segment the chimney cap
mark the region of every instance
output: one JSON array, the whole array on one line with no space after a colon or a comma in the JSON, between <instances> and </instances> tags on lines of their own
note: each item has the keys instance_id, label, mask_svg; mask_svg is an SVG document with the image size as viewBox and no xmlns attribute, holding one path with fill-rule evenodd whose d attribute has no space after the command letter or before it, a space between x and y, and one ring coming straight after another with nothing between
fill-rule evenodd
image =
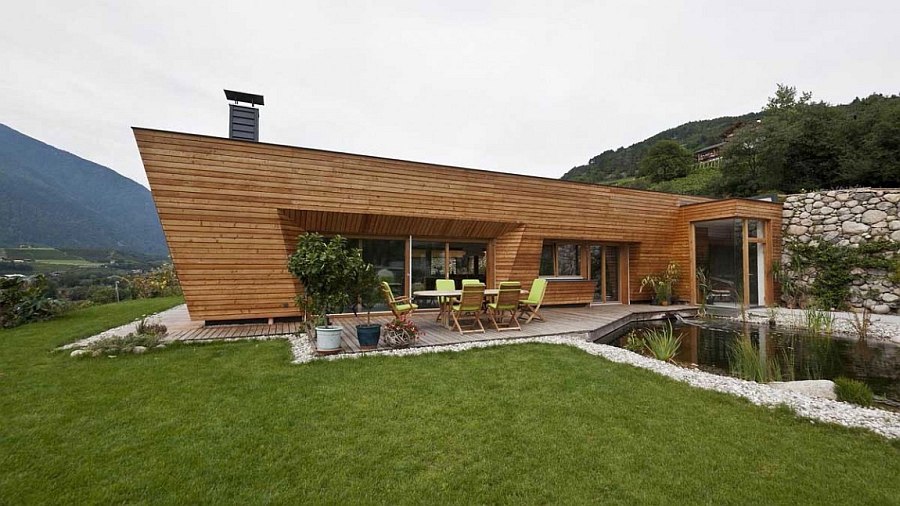
<instances>
[{"instance_id":1,"label":"chimney cap","mask_svg":"<svg viewBox=\"0 0 900 506\"><path fill-rule=\"evenodd\" d=\"M225 89L225 93L226 99L235 101L236 102L242 102L251 104L252 106L259 105L264 105L264 97L260 95L229 90Z\"/></svg>"}]
</instances>

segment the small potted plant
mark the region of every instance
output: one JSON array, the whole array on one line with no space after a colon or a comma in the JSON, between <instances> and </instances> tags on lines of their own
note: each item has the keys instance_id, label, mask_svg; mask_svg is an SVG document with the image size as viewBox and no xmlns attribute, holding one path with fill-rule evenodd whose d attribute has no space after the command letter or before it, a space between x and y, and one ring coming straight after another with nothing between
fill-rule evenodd
<instances>
[{"instance_id":1,"label":"small potted plant","mask_svg":"<svg viewBox=\"0 0 900 506\"><path fill-rule=\"evenodd\" d=\"M356 325L357 337L361 349L372 350L377 348L381 333L381 325L377 323L373 324L371 320L371 310L382 298L379 288L380 280L377 275L373 265L366 263L359 272L355 286L356 303L354 307L354 314L357 314L357 310L360 306L366 310L366 324Z\"/></svg>"},{"instance_id":2,"label":"small potted plant","mask_svg":"<svg viewBox=\"0 0 900 506\"><path fill-rule=\"evenodd\" d=\"M340 351L342 328L336 325L331 325L328 315L349 305L358 274L365 264L358 249L352 249L347 246L345 239L338 235L328 240L315 233L304 233L298 240L296 251L289 257L288 270L295 275L303 286L303 293L296 298L296 303L306 316L305 327L308 336L312 339L318 352L322 354L336 353Z\"/></svg>"},{"instance_id":3,"label":"small potted plant","mask_svg":"<svg viewBox=\"0 0 900 506\"><path fill-rule=\"evenodd\" d=\"M649 287L654 293L653 299L656 304L668 306L671 302L674 291L674 287L677 282L679 275L679 271L676 262L670 262L664 272L660 274L654 274L645 276L642 280L639 292L643 292L644 289Z\"/></svg>"},{"instance_id":4,"label":"small potted plant","mask_svg":"<svg viewBox=\"0 0 900 506\"><path fill-rule=\"evenodd\" d=\"M406 347L417 341L422 332L418 328L409 318L396 318L384 326L384 340L387 345L393 348L401 348Z\"/></svg>"}]
</instances>

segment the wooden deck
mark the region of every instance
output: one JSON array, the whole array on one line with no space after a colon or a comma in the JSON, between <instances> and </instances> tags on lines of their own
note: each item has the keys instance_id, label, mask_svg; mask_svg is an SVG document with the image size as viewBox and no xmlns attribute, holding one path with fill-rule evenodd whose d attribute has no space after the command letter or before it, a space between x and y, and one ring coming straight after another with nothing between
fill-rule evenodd
<instances>
[{"instance_id":1,"label":"wooden deck","mask_svg":"<svg viewBox=\"0 0 900 506\"><path fill-rule=\"evenodd\" d=\"M631 305L612 304L599 306L559 307L542 308L541 312L547 321L536 320L529 324L522 323L522 331L495 331L486 316L481 319L486 331L482 333L471 333L463 334L447 328L435 320L437 311L420 311L411 318L424 333L414 346L436 346L468 342L572 334L587 334L589 339L597 339L633 321L653 319L668 314L679 313L685 316L696 314L696 306L671 306L667 307L635 304ZM264 336L291 334L298 330L299 324L295 322L277 323L273 325L261 324L247 324L203 326L196 322L170 327L169 339L185 341L210 341L236 339ZM356 335L356 324L365 323L365 315L334 317L334 323L343 326L342 347L345 352L354 353L360 351ZM391 315L372 315L372 322L384 324L391 320ZM386 349L381 344L378 349Z\"/></svg>"},{"instance_id":2,"label":"wooden deck","mask_svg":"<svg viewBox=\"0 0 900 506\"><path fill-rule=\"evenodd\" d=\"M591 340L597 339L633 321L646 320L660 317L666 314L679 313L685 316L696 314L696 306L680 306L624 305L613 305L541 308L545 321L535 320L528 324L522 323L522 331L496 331L486 316L481 319L486 332L461 334L457 331L448 329L435 320L437 312L420 312L413 315L412 319L424 333L414 346L436 346L468 342L572 334L587 334ZM365 315L359 317L348 317L336 318L335 322L343 327L342 347L345 352L361 352L356 336L356 325L366 322ZM372 322L384 324L391 320L391 316L372 316ZM378 349L387 349L381 343Z\"/></svg>"}]
</instances>

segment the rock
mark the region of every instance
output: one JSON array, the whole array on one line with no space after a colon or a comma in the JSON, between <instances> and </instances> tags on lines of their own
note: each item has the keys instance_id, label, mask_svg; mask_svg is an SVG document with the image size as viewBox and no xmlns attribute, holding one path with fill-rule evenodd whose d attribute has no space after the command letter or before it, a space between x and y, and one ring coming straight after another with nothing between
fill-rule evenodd
<instances>
[{"instance_id":1,"label":"rock","mask_svg":"<svg viewBox=\"0 0 900 506\"><path fill-rule=\"evenodd\" d=\"M825 206L825 204L824 203L820 201L817 201L813 203L812 206L814 209L819 209Z\"/></svg>"},{"instance_id":2,"label":"rock","mask_svg":"<svg viewBox=\"0 0 900 506\"><path fill-rule=\"evenodd\" d=\"M869 230L869 226L861 223L849 221L845 221L842 225L842 230L844 234L849 234L854 235L864 233Z\"/></svg>"},{"instance_id":3,"label":"rock","mask_svg":"<svg viewBox=\"0 0 900 506\"><path fill-rule=\"evenodd\" d=\"M70 353L71 358L72 357L82 357L87 356L91 353L88 350L84 349L76 349Z\"/></svg>"},{"instance_id":4,"label":"rock","mask_svg":"<svg viewBox=\"0 0 900 506\"><path fill-rule=\"evenodd\" d=\"M881 296L881 300L887 303L892 303L897 301L900 300L900 296L898 296L892 293L888 292L889 293L883 293Z\"/></svg>"},{"instance_id":5,"label":"rock","mask_svg":"<svg viewBox=\"0 0 900 506\"><path fill-rule=\"evenodd\" d=\"M836 199L839 201L846 201L850 198L849 194L845 193L840 193L836 195Z\"/></svg>"},{"instance_id":6,"label":"rock","mask_svg":"<svg viewBox=\"0 0 900 506\"><path fill-rule=\"evenodd\" d=\"M91 353L92 358L93 357L99 357L103 354L101 350L96 350Z\"/></svg>"},{"instance_id":7,"label":"rock","mask_svg":"<svg viewBox=\"0 0 900 506\"><path fill-rule=\"evenodd\" d=\"M900 203L900 193L889 193L885 195L884 194L884 199L891 203Z\"/></svg>"},{"instance_id":8,"label":"rock","mask_svg":"<svg viewBox=\"0 0 900 506\"><path fill-rule=\"evenodd\" d=\"M806 211L802 212L797 216L801 219L805 219L810 217L812 215L808 212L804 212Z\"/></svg>"},{"instance_id":9,"label":"rock","mask_svg":"<svg viewBox=\"0 0 900 506\"><path fill-rule=\"evenodd\" d=\"M813 220L811 219L804 219L800 221L800 225L804 227L808 227L812 225L813 224Z\"/></svg>"},{"instance_id":10,"label":"rock","mask_svg":"<svg viewBox=\"0 0 900 506\"><path fill-rule=\"evenodd\" d=\"M829 204L829 207L833 209L838 209L842 207L843 205L842 203L838 201L834 201Z\"/></svg>"},{"instance_id":11,"label":"rock","mask_svg":"<svg viewBox=\"0 0 900 506\"><path fill-rule=\"evenodd\" d=\"M838 238L840 234L836 231L830 231L823 234L822 239L825 241L830 242L834 241L834 239Z\"/></svg>"},{"instance_id":12,"label":"rock","mask_svg":"<svg viewBox=\"0 0 900 506\"><path fill-rule=\"evenodd\" d=\"M823 224L828 225L834 224L838 222L839 221L837 217L833 216L831 216L823 221Z\"/></svg>"},{"instance_id":13,"label":"rock","mask_svg":"<svg viewBox=\"0 0 900 506\"><path fill-rule=\"evenodd\" d=\"M853 194L853 197L855 200L864 201L868 200L874 196L874 194L870 192L861 192Z\"/></svg>"},{"instance_id":14,"label":"rock","mask_svg":"<svg viewBox=\"0 0 900 506\"><path fill-rule=\"evenodd\" d=\"M886 221L881 221L872 225L872 228L887 228L888 224Z\"/></svg>"},{"instance_id":15,"label":"rock","mask_svg":"<svg viewBox=\"0 0 900 506\"><path fill-rule=\"evenodd\" d=\"M859 268L860 267L855 267L851 269L850 274L854 276L860 276L865 274L866 273L865 269Z\"/></svg>"},{"instance_id":16,"label":"rock","mask_svg":"<svg viewBox=\"0 0 900 506\"><path fill-rule=\"evenodd\" d=\"M793 214L793 212L794 211L785 209L785 210L782 211L782 217L785 218L791 218Z\"/></svg>"},{"instance_id":17,"label":"rock","mask_svg":"<svg viewBox=\"0 0 900 506\"><path fill-rule=\"evenodd\" d=\"M829 215L833 213L834 211L835 210L831 207L824 207L819 210L820 215Z\"/></svg>"},{"instance_id":18,"label":"rock","mask_svg":"<svg viewBox=\"0 0 900 506\"><path fill-rule=\"evenodd\" d=\"M883 211L873 209L871 210L865 211L862 215L861 221L866 224L874 224L880 222L885 221L887 217L887 213Z\"/></svg>"},{"instance_id":19,"label":"rock","mask_svg":"<svg viewBox=\"0 0 900 506\"><path fill-rule=\"evenodd\" d=\"M790 225L787 229L787 234L792 235L799 236L804 234L808 231L808 227L806 226L794 225ZM868 227L865 228L868 230Z\"/></svg>"},{"instance_id":20,"label":"rock","mask_svg":"<svg viewBox=\"0 0 900 506\"><path fill-rule=\"evenodd\" d=\"M879 210L886 211L894 207L892 203L881 201L883 202L879 202L876 206L876 209Z\"/></svg>"},{"instance_id":21,"label":"rock","mask_svg":"<svg viewBox=\"0 0 900 506\"><path fill-rule=\"evenodd\" d=\"M135 354L142 354L146 352L147 348L143 346L135 346L132 351Z\"/></svg>"},{"instance_id":22,"label":"rock","mask_svg":"<svg viewBox=\"0 0 900 506\"><path fill-rule=\"evenodd\" d=\"M844 207L849 208L853 208L859 205L859 202L856 200L849 200L844 203Z\"/></svg>"},{"instance_id":23,"label":"rock","mask_svg":"<svg viewBox=\"0 0 900 506\"><path fill-rule=\"evenodd\" d=\"M878 314L889 314L891 309L889 305L885 304L877 304L879 305L874 305L871 309L873 313Z\"/></svg>"},{"instance_id":24,"label":"rock","mask_svg":"<svg viewBox=\"0 0 900 506\"><path fill-rule=\"evenodd\" d=\"M166 347L166 345L164 344L159 344L155 346L154 347L154 348L159 349L165 349Z\"/></svg>"},{"instance_id":25,"label":"rock","mask_svg":"<svg viewBox=\"0 0 900 506\"><path fill-rule=\"evenodd\" d=\"M865 212L866 210L866 208L862 206L856 206L851 209L851 212L855 214L861 214Z\"/></svg>"},{"instance_id":26,"label":"rock","mask_svg":"<svg viewBox=\"0 0 900 506\"><path fill-rule=\"evenodd\" d=\"M780 382L775 382L768 384L772 387L779 390L795 392L810 396L834 400L838 399L834 390L834 383L829 380L804 380L802 381Z\"/></svg>"},{"instance_id":27,"label":"rock","mask_svg":"<svg viewBox=\"0 0 900 506\"><path fill-rule=\"evenodd\" d=\"M894 231L890 236L891 240L896 242L900 242L900 230L896 230L898 231Z\"/></svg>"}]
</instances>

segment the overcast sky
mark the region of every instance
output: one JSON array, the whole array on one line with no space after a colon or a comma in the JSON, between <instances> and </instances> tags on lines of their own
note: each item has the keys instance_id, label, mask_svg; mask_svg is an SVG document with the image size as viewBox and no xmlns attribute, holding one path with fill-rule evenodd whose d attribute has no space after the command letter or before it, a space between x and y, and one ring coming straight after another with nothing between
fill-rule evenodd
<instances>
[{"instance_id":1,"label":"overcast sky","mask_svg":"<svg viewBox=\"0 0 900 506\"><path fill-rule=\"evenodd\" d=\"M266 103L261 112L261 141L527 174L555 177L607 149L628 145L687 121L758 111L780 82L813 92L815 98L838 104L873 93L900 93L900 3L896 1L611 2L447 1L441 2L287 1L194 2L190 1L31 1L4 1L0 23L0 123L111 168L145 185L146 180L130 127L139 126L227 137L227 105L222 88L264 94Z\"/></svg>"}]
</instances>

